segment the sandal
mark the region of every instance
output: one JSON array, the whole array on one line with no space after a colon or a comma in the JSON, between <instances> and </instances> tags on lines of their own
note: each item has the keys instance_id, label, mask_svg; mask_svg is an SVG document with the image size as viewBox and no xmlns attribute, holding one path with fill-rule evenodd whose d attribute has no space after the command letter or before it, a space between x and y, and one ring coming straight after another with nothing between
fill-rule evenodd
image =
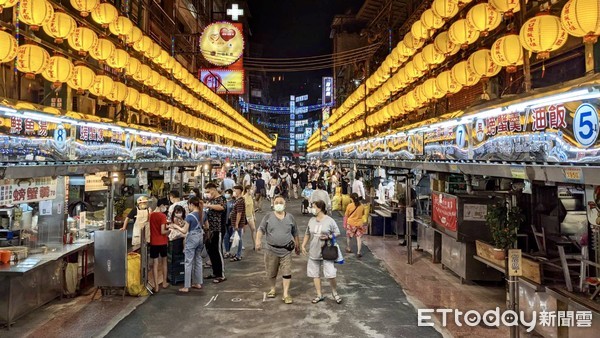
<instances>
[{"instance_id":1,"label":"sandal","mask_svg":"<svg viewBox=\"0 0 600 338\"><path fill-rule=\"evenodd\" d=\"M213 283L217 284L223 282L227 280L225 277L218 277L214 279L213 278Z\"/></svg>"},{"instance_id":2,"label":"sandal","mask_svg":"<svg viewBox=\"0 0 600 338\"><path fill-rule=\"evenodd\" d=\"M318 296L314 298L311 302L314 304L316 304L326 299L325 298L325 297L321 295L322 296Z\"/></svg>"},{"instance_id":3,"label":"sandal","mask_svg":"<svg viewBox=\"0 0 600 338\"><path fill-rule=\"evenodd\" d=\"M177 290L179 291L177 292L184 293L188 293L190 292L189 288L181 288Z\"/></svg>"},{"instance_id":4,"label":"sandal","mask_svg":"<svg viewBox=\"0 0 600 338\"><path fill-rule=\"evenodd\" d=\"M347 253L352 253L352 250L351 249L347 247L345 251Z\"/></svg>"},{"instance_id":5,"label":"sandal","mask_svg":"<svg viewBox=\"0 0 600 338\"><path fill-rule=\"evenodd\" d=\"M341 304L342 302L342 298L338 295L340 294L334 293L336 294L332 294L332 295L335 300L337 304Z\"/></svg>"},{"instance_id":6,"label":"sandal","mask_svg":"<svg viewBox=\"0 0 600 338\"><path fill-rule=\"evenodd\" d=\"M217 278L217 276L213 274L210 275L205 278L208 279L213 279Z\"/></svg>"},{"instance_id":7,"label":"sandal","mask_svg":"<svg viewBox=\"0 0 600 338\"><path fill-rule=\"evenodd\" d=\"M202 289L202 284L194 284L193 283L192 288L197 289Z\"/></svg>"},{"instance_id":8,"label":"sandal","mask_svg":"<svg viewBox=\"0 0 600 338\"><path fill-rule=\"evenodd\" d=\"M242 259L242 257L236 257L238 256L234 257L231 259L230 258L230 262L234 262L241 261Z\"/></svg>"},{"instance_id":9,"label":"sandal","mask_svg":"<svg viewBox=\"0 0 600 338\"><path fill-rule=\"evenodd\" d=\"M266 295L267 298L275 298L276 294L276 293L275 289L271 289Z\"/></svg>"},{"instance_id":10,"label":"sandal","mask_svg":"<svg viewBox=\"0 0 600 338\"><path fill-rule=\"evenodd\" d=\"M283 300L285 304L292 304L293 302L293 300L291 296L285 296L287 297L283 297L282 300Z\"/></svg>"}]
</instances>

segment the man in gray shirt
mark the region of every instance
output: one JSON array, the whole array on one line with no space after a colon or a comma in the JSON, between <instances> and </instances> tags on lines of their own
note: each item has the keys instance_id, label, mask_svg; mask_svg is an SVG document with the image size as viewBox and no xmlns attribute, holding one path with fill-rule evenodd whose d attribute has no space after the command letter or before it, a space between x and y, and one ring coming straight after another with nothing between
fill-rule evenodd
<instances>
[{"instance_id":1,"label":"man in gray shirt","mask_svg":"<svg viewBox=\"0 0 600 338\"><path fill-rule=\"evenodd\" d=\"M298 232L298 228L293 215L285 212L285 200L281 195L274 198L274 211L265 215L259 226L256 237L256 249L261 251L262 245L262 236L265 235L267 244L265 255L265 265L270 288L266 296L273 299L276 295L276 280L278 272L281 268L283 283L283 296L282 300L287 304L292 304L292 298L289 294L289 290L291 281L292 263L292 250L298 255L300 252Z\"/></svg>"}]
</instances>

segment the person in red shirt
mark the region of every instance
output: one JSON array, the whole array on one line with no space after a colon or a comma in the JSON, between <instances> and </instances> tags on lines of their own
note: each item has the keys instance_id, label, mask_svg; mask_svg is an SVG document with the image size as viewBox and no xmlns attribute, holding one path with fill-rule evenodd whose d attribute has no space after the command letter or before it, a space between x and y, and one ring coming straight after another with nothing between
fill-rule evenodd
<instances>
[{"instance_id":1,"label":"person in red shirt","mask_svg":"<svg viewBox=\"0 0 600 338\"><path fill-rule=\"evenodd\" d=\"M158 273L159 255L163 270L163 281L162 285L164 288L170 287L166 280L167 276L167 263L168 241L168 235L170 231L167 228L167 218L165 214L161 212L151 212L149 221L151 237L150 235L150 256L153 260L154 293L159 291L158 278Z\"/></svg>"}]
</instances>

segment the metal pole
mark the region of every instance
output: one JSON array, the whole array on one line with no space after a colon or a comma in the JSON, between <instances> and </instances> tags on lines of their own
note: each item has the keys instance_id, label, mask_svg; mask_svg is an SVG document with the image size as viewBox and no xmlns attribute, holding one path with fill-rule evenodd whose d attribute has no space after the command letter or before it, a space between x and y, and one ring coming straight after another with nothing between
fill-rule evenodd
<instances>
[{"instance_id":1,"label":"metal pole","mask_svg":"<svg viewBox=\"0 0 600 338\"><path fill-rule=\"evenodd\" d=\"M509 293L508 308L518 314L518 280L516 276L508 276L509 289ZM519 326L514 326L514 325L510 327L510 338L519 338ZM512 195L509 201L509 211L516 203L516 196ZM510 275L508 274L509 264L508 255L506 255L505 262L506 267L505 272L506 276Z\"/></svg>"},{"instance_id":2,"label":"metal pole","mask_svg":"<svg viewBox=\"0 0 600 338\"><path fill-rule=\"evenodd\" d=\"M113 178L113 174L112 172L108 172L108 176L110 180L109 193L108 191L107 199L106 220L106 224L105 226L106 230L113 230L114 228L114 197L115 183Z\"/></svg>"},{"instance_id":3,"label":"metal pole","mask_svg":"<svg viewBox=\"0 0 600 338\"><path fill-rule=\"evenodd\" d=\"M524 88L525 92L529 92L531 89L531 81L530 62L529 58L530 56L529 52L523 48L523 64L524 84ZM522 26L525 21L526 9L526 0L520 0L520 6L521 10L519 11L520 25Z\"/></svg>"},{"instance_id":4,"label":"metal pole","mask_svg":"<svg viewBox=\"0 0 600 338\"><path fill-rule=\"evenodd\" d=\"M407 220L406 223L405 239L407 250L407 263L411 266L413 262L412 255L412 221ZM408 208L411 204L412 197L411 194L411 189L410 185L412 180L411 175L407 175L406 182L406 207Z\"/></svg>"}]
</instances>

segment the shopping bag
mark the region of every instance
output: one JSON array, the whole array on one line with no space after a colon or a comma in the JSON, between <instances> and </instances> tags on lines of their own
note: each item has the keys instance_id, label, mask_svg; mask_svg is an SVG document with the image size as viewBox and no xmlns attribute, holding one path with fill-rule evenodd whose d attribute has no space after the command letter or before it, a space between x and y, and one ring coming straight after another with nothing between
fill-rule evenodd
<instances>
[{"instance_id":1,"label":"shopping bag","mask_svg":"<svg viewBox=\"0 0 600 338\"><path fill-rule=\"evenodd\" d=\"M232 243L230 251L232 252L236 252L239 245L240 237L238 231L234 231L234 233L231 239L231 243Z\"/></svg>"}]
</instances>

